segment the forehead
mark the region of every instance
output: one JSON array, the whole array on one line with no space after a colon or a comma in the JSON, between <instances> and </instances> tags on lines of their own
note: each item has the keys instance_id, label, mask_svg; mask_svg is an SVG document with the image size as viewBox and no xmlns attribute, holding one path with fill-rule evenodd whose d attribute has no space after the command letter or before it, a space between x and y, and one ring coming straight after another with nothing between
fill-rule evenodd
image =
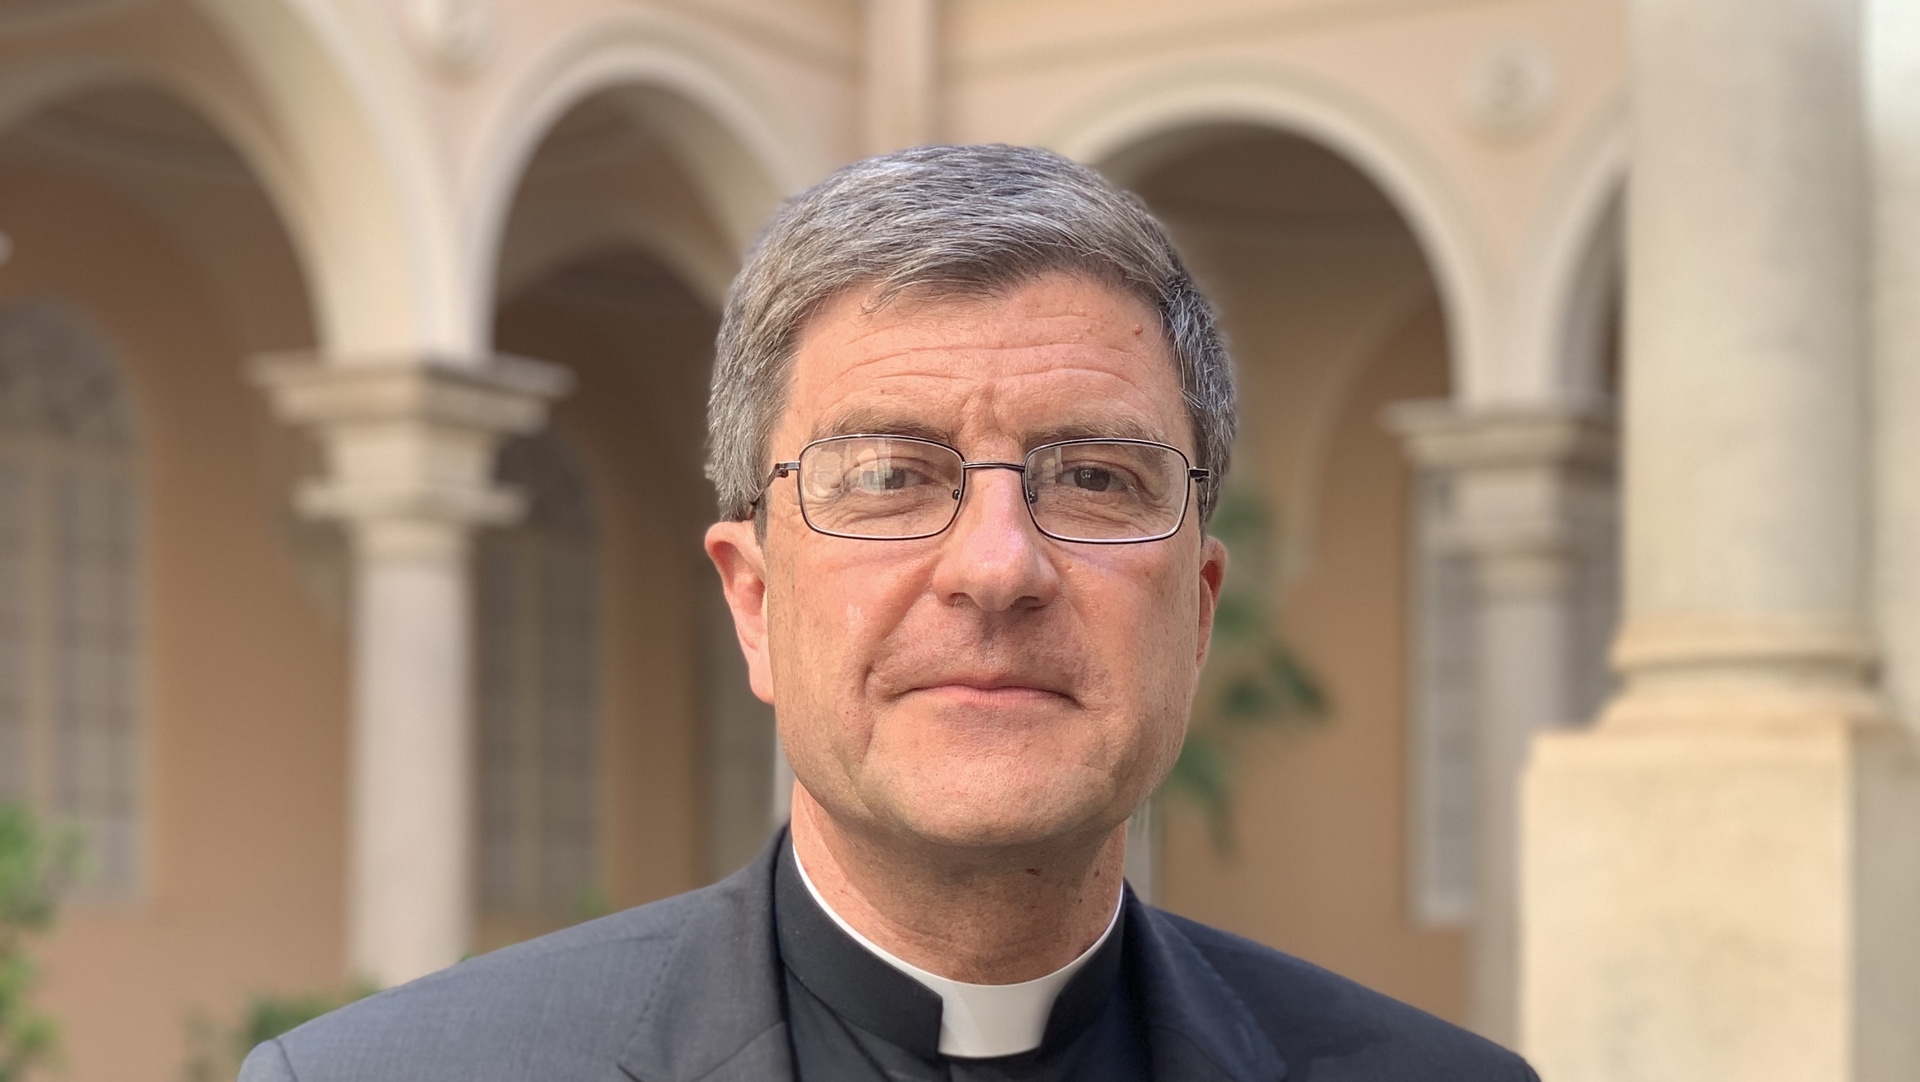
<instances>
[{"instance_id":1,"label":"forehead","mask_svg":"<svg viewBox=\"0 0 1920 1082\"><path fill-rule=\"evenodd\" d=\"M1136 297L1110 285L1077 275L1056 273L983 296L903 296L875 308L867 292L847 294L828 304L807 325L795 354L789 408L777 432L783 454L806 440L859 431L918 435L958 444L983 440L1014 441L1031 446L1048 440L1102 435L1154 439L1193 450L1177 373L1156 313Z\"/></svg>"}]
</instances>

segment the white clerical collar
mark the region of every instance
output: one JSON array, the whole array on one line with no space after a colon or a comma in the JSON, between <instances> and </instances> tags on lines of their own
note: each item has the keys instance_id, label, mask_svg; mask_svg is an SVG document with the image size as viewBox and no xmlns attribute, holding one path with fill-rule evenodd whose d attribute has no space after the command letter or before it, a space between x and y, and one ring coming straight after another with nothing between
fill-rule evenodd
<instances>
[{"instance_id":1,"label":"white clerical collar","mask_svg":"<svg viewBox=\"0 0 1920 1082\"><path fill-rule=\"evenodd\" d=\"M879 947L844 920L815 887L795 849L792 854L801 879L815 902L841 930L875 956L937 994L943 1003L938 1049L942 1055L971 1058L999 1057L1030 1051L1041 1045L1055 1000L1067 983L1111 936L1122 910L1119 902L1104 933L1080 955L1053 973L1021 983L1002 985L971 984L946 978L919 968Z\"/></svg>"}]
</instances>

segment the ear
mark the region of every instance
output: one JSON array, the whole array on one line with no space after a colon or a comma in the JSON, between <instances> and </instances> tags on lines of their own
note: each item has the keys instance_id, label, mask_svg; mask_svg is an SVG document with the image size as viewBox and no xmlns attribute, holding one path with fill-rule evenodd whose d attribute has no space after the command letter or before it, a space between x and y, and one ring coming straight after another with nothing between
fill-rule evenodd
<instances>
[{"instance_id":1,"label":"ear","mask_svg":"<svg viewBox=\"0 0 1920 1082\"><path fill-rule=\"evenodd\" d=\"M774 702L767 628L767 579L764 556L752 521L723 521L710 526L706 534L704 547L719 574L723 591L735 625L737 638L748 666L751 688L757 697L768 703Z\"/></svg>"},{"instance_id":2,"label":"ear","mask_svg":"<svg viewBox=\"0 0 1920 1082\"><path fill-rule=\"evenodd\" d=\"M1216 537L1203 535L1202 539L1198 572L1201 589L1197 643L1196 669L1204 665L1209 647L1214 617L1228 564L1228 552L1223 542Z\"/></svg>"}]
</instances>

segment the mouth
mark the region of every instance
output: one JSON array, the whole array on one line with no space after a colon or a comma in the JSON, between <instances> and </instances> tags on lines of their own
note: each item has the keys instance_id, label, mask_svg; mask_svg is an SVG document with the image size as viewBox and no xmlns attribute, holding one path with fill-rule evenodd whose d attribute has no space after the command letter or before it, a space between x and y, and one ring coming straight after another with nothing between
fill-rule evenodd
<instances>
[{"instance_id":1,"label":"mouth","mask_svg":"<svg viewBox=\"0 0 1920 1082\"><path fill-rule=\"evenodd\" d=\"M1006 707L1027 704L1073 702L1073 697L1065 689L1050 682L1027 677L1007 676L952 676L918 685L907 691L909 696L927 695L956 703Z\"/></svg>"}]
</instances>

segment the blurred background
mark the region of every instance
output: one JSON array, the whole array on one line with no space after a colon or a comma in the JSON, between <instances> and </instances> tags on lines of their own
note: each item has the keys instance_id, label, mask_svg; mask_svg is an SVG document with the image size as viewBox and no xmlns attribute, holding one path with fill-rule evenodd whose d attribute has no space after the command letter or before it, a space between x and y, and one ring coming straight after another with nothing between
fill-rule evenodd
<instances>
[{"instance_id":1,"label":"blurred background","mask_svg":"<svg viewBox=\"0 0 1920 1082\"><path fill-rule=\"evenodd\" d=\"M711 883L752 858L783 816L783 771L767 709L752 696L699 538L714 509L701 469L712 335L739 257L777 201L862 155L929 141L1042 144L1099 167L1161 216L1221 312L1241 378L1241 436L1218 528L1236 552L1220 639L1180 771L1133 829L1130 877L1157 904L1299 955L1528 1052L1548 1080L1920 1078L1920 801L1902 696L1920 671L1919 517L1904 444L1920 434L1920 22L1899 0L0 0L0 954L0 1073L96 1082L229 1077L247 1043L355 995L575 921Z\"/></svg>"}]
</instances>

